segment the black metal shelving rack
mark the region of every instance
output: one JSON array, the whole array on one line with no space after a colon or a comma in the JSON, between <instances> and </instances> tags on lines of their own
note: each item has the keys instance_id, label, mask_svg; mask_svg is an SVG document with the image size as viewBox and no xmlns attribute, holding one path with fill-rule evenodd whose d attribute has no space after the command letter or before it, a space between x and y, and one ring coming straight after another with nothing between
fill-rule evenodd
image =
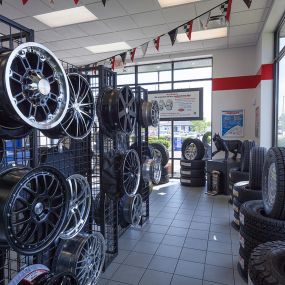
<instances>
[{"instance_id":1,"label":"black metal shelving rack","mask_svg":"<svg viewBox=\"0 0 285 285\"><path fill-rule=\"evenodd\" d=\"M113 139L105 136L96 122L90 135L79 141L68 138L57 140L47 138L40 132L34 129L28 137L21 139L5 141L5 147L2 165L15 164L25 165L33 168L45 164L53 166L57 168L66 176L76 173L86 177L91 187L93 200L89 219L83 231L88 233L101 232L105 237L107 249L104 270L118 254L118 240L121 234L123 234L127 228L121 228L118 224L118 202L110 199L101 189L102 176L103 154L114 149L124 150L128 149L132 138L128 136L120 134ZM46 250L33 256L26 256L18 254L6 245L0 245L0 285L6 285L15 275L18 272L28 265L36 263L42 263L51 268L58 240ZM62 61L62 64L67 72L83 72L89 82L95 98L96 99L98 93L108 87L117 88L117 74L104 66L97 67L98 74L92 75L85 70L80 69L72 64ZM12 50L18 45L24 42L34 41L34 31L26 28L0 15L0 22L8 26L9 34L0 37L0 48L8 48ZM148 143L148 128L142 128L140 120L140 115L138 110L137 117L137 122L135 128L134 139L138 146L138 151L141 162L143 161L143 155L144 151L142 142ZM143 217L141 221L141 226L148 220L149 214L149 184L142 182L138 192L143 196ZM136 87L135 91L137 103L137 110L141 109L142 99L147 100L147 90L140 87ZM99 220L94 219L97 213L95 208L97 195L103 195L104 199L100 199L100 215Z\"/></svg>"}]
</instances>

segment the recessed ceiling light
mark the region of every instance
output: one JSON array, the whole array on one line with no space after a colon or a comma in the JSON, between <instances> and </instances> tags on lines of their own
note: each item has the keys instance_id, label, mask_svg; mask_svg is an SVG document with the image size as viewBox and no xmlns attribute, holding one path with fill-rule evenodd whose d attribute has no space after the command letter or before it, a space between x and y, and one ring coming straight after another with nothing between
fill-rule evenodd
<instances>
[{"instance_id":1,"label":"recessed ceiling light","mask_svg":"<svg viewBox=\"0 0 285 285\"><path fill-rule=\"evenodd\" d=\"M221 27L223 28L211 29L205 30L192 32L191 39L191 41L195 41L211 39L227 37L227 27ZM177 35L177 42L188 42L189 40L185 32Z\"/></svg>"},{"instance_id":2,"label":"recessed ceiling light","mask_svg":"<svg viewBox=\"0 0 285 285\"><path fill-rule=\"evenodd\" d=\"M91 46L85 48L94 53L103 53L115 51L122 50L126 50L132 48L125 42L116 42L114 43L106 44Z\"/></svg>"},{"instance_id":3,"label":"recessed ceiling light","mask_svg":"<svg viewBox=\"0 0 285 285\"><path fill-rule=\"evenodd\" d=\"M86 22L97 20L97 17L92 13L91 13L86 7L83 6L69 9L61 10L49 13L42 14L34 16L36 19L49 26L50 27L57 27Z\"/></svg>"},{"instance_id":4,"label":"recessed ceiling light","mask_svg":"<svg viewBox=\"0 0 285 285\"><path fill-rule=\"evenodd\" d=\"M195 2L202 1L200 0L158 0L159 3L162 8L167 7L179 5Z\"/></svg>"}]
</instances>

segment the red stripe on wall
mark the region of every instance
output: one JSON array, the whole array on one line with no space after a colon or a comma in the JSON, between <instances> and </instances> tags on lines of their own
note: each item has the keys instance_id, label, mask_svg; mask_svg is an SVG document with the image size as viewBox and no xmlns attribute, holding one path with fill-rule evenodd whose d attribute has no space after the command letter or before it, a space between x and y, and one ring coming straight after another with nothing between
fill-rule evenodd
<instances>
[{"instance_id":1,"label":"red stripe on wall","mask_svg":"<svg viewBox=\"0 0 285 285\"><path fill-rule=\"evenodd\" d=\"M274 77L273 64L266 64L262 65L257 75L247 76L230 77L224 78L214 78L213 81L212 90L215 91L235 90L246 89L253 89L257 87L262 80L273 80Z\"/></svg>"}]
</instances>

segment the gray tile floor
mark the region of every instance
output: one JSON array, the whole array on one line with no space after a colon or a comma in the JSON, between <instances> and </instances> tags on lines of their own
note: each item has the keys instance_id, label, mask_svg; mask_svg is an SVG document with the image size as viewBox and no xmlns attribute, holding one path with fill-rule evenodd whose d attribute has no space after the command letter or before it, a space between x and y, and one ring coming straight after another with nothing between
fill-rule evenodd
<instances>
[{"instance_id":1,"label":"gray tile floor","mask_svg":"<svg viewBox=\"0 0 285 285\"><path fill-rule=\"evenodd\" d=\"M131 228L119 239L119 254L112 263L102 275L99 284L104 285L126 284L143 285L216 285L220 284L231 285L243 285L247 284L240 278L236 268L238 257L238 233L230 227L232 216L232 208L227 201L227 197L221 196L212 197L205 194L205 188L188 188L181 186L178 180L172 180L169 184L156 187L151 196L150 203L150 221L141 228Z\"/></svg>"}]
</instances>

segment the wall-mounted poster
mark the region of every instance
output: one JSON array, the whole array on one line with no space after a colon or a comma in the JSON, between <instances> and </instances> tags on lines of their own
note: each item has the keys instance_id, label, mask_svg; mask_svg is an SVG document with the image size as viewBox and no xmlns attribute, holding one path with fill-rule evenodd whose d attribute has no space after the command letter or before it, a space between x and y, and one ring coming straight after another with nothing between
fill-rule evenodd
<instances>
[{"instance_id":1,"label":"wall-mounted poster","mask_svg":"<svg viewBox=\"0 0 285 285\"><path fill-rule=\"evenodd\" d=\"M255 137L258 138L259 138L260 130L260 108L258 107L256 107L255 112Z\"/></svg>"},{"instance_id":2,"label":"wall-mounted poster","mask_svg":"<svg viewBox=\"0 0 285 285\"><path fill-rule=\"evenodd\" d=\"M160 118L167 120L171 119L180 120L203 120L203 88L197 88L195 89L187 89L171 91L167 91L149 92L148 97L149 101L153 100L157 100L159 104L160 112Z\"/></svg>"},{"instance_id":3,"label":"wall-mounted poster","mask_svg":"<svg viewBox=\"0 0 285 285\"><path fill-rule=\"evenodd\" d=\"M244 110L225 110L227 111L222 111L221 118L221 130L222 136L227 137L243 137L244 135Z\"/></svg>"}]
</instances>

